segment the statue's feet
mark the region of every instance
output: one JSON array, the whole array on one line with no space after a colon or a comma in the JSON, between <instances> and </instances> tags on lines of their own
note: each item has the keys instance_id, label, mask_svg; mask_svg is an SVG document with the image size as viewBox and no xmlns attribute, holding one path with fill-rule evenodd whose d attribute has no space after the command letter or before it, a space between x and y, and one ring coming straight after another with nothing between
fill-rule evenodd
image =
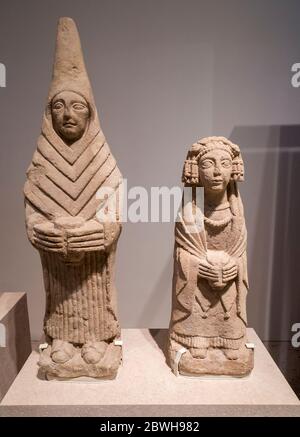
<instances>
[{"instance_id":1,"label":"statue's feet","mask_svg":"<svg viewBox=\"0 0 300 437\"><path fill-rule=\"evenodd\" d=\"M81 354L84 361L88 364L95 364L99 362L103 357L107 348L108 344L106 342L102 341L103 342L88 342L82 347Z\"/></svg>"},{"instance_id":2,"label":"statue's feet","mask_svg":"<svg viewBox=\"0 0 300 437\"><path fill-rule=\"evenodd\" d=\"M52 343L51 352L51 356L52 360L56 363L62 364L66 362L71 359L74 355L75 354L75 350L74 346L70 343L69 342L57 339L54 339Z\"/></svg>"},{"instance_id":3,"label":"statue's feet","mask_svg":"<svg viewBox=\"0 0 300 437\"><path fill-rule=\"evenodd\" d=\"M194 358L205 359L207 356L208 349L206 348L190 348L190 352L193 357Z\"/></svg>"},{"instance_id":4,"label":"statue's feet","mask_svg":"<svg viewBox=\"0 0 300 437\"><path fill-rule=\"evenodd\" d=\"M237 360L239 357L239 351L235 349L222 349L223 352L227 359L232 360Z\"/></svg>"}]
</instances>

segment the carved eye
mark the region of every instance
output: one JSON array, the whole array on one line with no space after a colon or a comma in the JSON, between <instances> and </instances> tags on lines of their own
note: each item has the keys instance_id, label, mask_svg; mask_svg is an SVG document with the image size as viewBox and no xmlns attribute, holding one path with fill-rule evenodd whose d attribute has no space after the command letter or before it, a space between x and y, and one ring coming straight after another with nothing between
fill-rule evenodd
<instances>
[{"instance_id":1,"label":"carved eye","mask_svg":"<svg viewBox=\"0 0 300 437\"><path fill-rule=\"evenodd\" d=\"M205 169L211 167L213 165L213 161L209 159L206 159L201 162L201 167Z\"/></svg>"},{"instance_id":2,"label":"carved eye","mask_svg":"<svg viewBox=\"0 0 300 437\"><path fill-rule=\"evenodd\" d=\"M221 163L224 168L229 168L231 165L231 161L228 159L223 159Z\"/></svg>"},{"instance_id":3,"label":"carved eye","mask_svg":"<svg viewBox=\"0 0 300 437\"><path fill-rule=\"evenodd\" d=\"M81 111L86 109L87 108L86 105L85 105L81 103L75 103L71 106L73 106L73 110L74 109L77 111Z\"/></svg>"},{"instance_id":4,"label":"carved eye","mask_svg":"<svg viewBox=\"0 0 300 437\"><path fill-rule=\"evenodd\" d=\"M64 104L60 101L54 103L53 108L55 110L61 110L64 106Z\"/></svg>"}]
</instances>

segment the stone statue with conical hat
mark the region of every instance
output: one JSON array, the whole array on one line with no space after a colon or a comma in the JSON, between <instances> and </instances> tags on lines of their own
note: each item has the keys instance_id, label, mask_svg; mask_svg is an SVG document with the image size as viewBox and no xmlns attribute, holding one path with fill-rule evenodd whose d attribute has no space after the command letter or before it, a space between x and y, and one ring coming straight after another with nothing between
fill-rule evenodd
<instances>
[{"instance_id":1,"label":"stone statue with conical hat","mask_svg":"<svg viewBox=\"0 0 300 437\"><path fill-rule=\"evenodd\" d=\"M46 307L44 321L44 330L48 347L41 352L39 363L42 372L48 379L82 377L115 378L121 361L120 330L117 315L117 303L114 279L116 245L121 231L119 203L115 202L115 207L108 212L107 197L119 199L122 182L122 177L102 131L99 122L91 88L84 64L79 37L75 24L70 18L60 18L58 27L53 75L40 136L27 175L27 180L24 187L27 231L29 240L40 253L46 293Z\"/></svg>"},{"instance_id":2,"label":"stone statue with conical hat","mask_svg":"<svg viewBox=\"0 0 300 437\"><path fill-rule=\"evenodd\" d=\"M184 165L183 176L184 188L182 208L175 226L173 293L172 313L169 332L168 353L168 361L175 374L192 375L220 375L243 376L248 374L253 367L253 350L247 341L246 328L247 324L246 309L246 299L248 287L246 248L247 238L243 206L237 185L244 177L244 166L239 147L224 137L208 137L200 140L191 147Z\"/></svg>"}]
</instances>

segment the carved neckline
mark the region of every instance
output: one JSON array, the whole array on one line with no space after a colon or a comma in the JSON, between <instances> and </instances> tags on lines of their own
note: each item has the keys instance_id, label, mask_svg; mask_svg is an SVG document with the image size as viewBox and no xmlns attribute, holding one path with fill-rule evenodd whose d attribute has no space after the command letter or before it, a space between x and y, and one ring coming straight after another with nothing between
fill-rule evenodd
<instances>
[{"instance_id":1,"label":"carved neckline","mask_svg":"<svg viewBox=\"0 0 300 437\"><path fill-rule=\"evenodd\" d=\"M210 205L206 205L205 209L209 211L221 211L229 208L230 206L229 202L228 201L218 206Z\"/></svg>"},{"instance_id":2,"label":"carved neckline","mask_svg":"<svg viewBox=\"0 0 300 437\"><path fill-rule=\"evenodd\" d=\"M204 220L205 224L206 224L214 228L219 228L224 227L229 224L232 220L232 214L229 214L231 215L222 220L216 220L210 219L204 216Z\"/></svg>"}]
</instances>

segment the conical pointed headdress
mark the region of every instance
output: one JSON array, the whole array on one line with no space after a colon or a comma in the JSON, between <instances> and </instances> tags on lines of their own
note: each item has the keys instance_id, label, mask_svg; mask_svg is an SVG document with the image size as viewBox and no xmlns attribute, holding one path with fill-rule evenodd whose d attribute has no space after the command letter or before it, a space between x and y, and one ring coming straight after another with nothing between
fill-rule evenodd
<instances>
[{"instance_id":1,"label":"conical pointed headdress","mask_svg":"<svg viewBox=\"0 0 300 437\"><path fill-rule=\"evenodd\" d=\"M90 83L85 66L78 31L75 22L70 18L65 17L59 19L57 33L52 79L48 95L48 111L50 111L50 105L53 97L62 91L73 91L83 96L90 106L92 121L99 122L97 118L97 112Z\"/></svg>"},{"instance_id":2,"label":"conical pointed headdress","mask_svg":"<svg viewBox=\"0 0 300 437\"><path fill-rule=\"evenodd\" d=\"M91 87L84 64L78 32L74 21L69 18L60 18L58 25L57 38L52 80L48 96L48 103L44 115L41 135L38 140L38 145L27 173L27 181L24 188L26 201L35 210L51 220L61 216L81 216L88 220L94 217L101 202L101 198L97 194L100 187L108 187L116 191L121 183L122 177L100 127ZM53 97L62 91L70 91L80 94L87 101L90 111L90 117L88 125L82 137L71 145L67 145L55 131L52 124L51 105Z\"/></svg>"}]
</instances>

